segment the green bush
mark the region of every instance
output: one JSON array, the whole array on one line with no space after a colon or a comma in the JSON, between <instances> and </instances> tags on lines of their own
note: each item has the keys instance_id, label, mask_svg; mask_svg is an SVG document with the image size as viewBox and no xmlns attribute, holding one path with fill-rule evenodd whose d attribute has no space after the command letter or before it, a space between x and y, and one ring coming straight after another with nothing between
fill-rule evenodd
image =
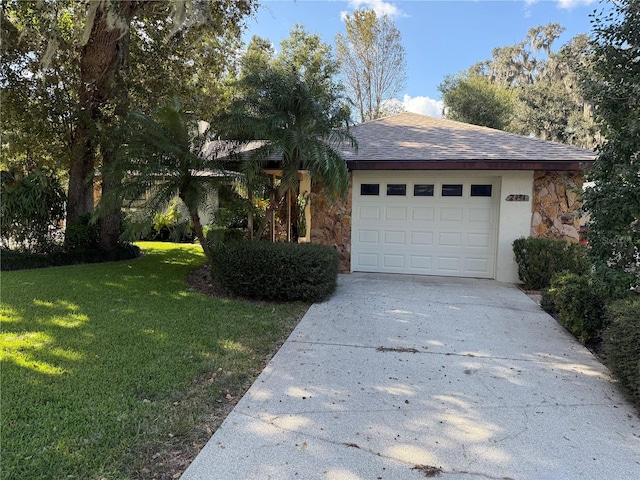
<instances>
[{"instance_id":1,"label":"green bush","mask_svg":"<svg viewBox=\"0 0 640 480\"><path fill-rule=\"evenodd\" d=\"M633 292L632 287L638 285L637 280L632 273L623 272L618 269L613 268L600 264L595 264L595 274L598 279L598 285L602 295L610 301L620 299L630 295Z\"/></svg>"},{"instance_id":2,"label":"green bush","mask_svg":"<svg viewBox=\"0 0 640 480\"><path fill-rule=\"evenodd\" d=\"M321 245L261 242L245 242L228 243L213 250L212 275L223 289L234 295L266 300L289 301L299 300L313 302L326 299L335 291L337 284L338 262L338 254L333 248Z\"/></svg>"},{"instance_id":3,"label":"green bush","mask_svg":"<svg viewBox=\"0 0 640 480\"><path fill-rule=\"evenodd\" d=\"M98 248L99 242L99 224L96 222L91 222L91 214L82 216L77 222L68 222L65 231L65 246L69 249L89 249Z\"/></svg>"},{"instance_id":4,"label":"green bush","mask_svg":"<svg viewBox=\"0 0 640 480\"><path fill-rule=\"evenodd\" d=\"M205 237L209 246L212 250L222 245L246 240L246 230L241 228L228 228L215 225L209 225L204 228Z\"/></svg>"},{"instance_id":5,"label":"green bush","mask_svg":"<svg viewBox=\"0 0 640 480\"><path fill-rule=\"evenodd\" d=\"M601 289L594 275L578 275L568 272L563 272L553 276L550 287L543 292L543 299L541 304L545 310L556 312L559 316L558 321L576 337L584 342L598 338L606 324L605 309L606 298L601 293Z\"/></svg>"},{"instance_id":6,"label":"green bush","mask_svg":"<svg viewBox=\"0 0 640 480\"><path fill-rule=\"evenodd\" d=\"M124 245L115 250L109 251L97 249L81 249L65 250L59 249L50 253L46 254L12 251L3 249L0 253L0 271L18 270L88 263L97 263L113 261L130 260L140 256L140 251L139 247L132 245Z\"/></svg>"},{"instance_id":7,"label":"green bush","mask_svg":"<svg viewBox=\"0 0 640 480\"><path fill-rule=\"evenodd\" d=\"M606 363L614 375L619 379L622 389L627 393L638 408L640 408L640 295L633 295L632 297L614 302L607 309L607 315L610 324L603 334L603 349L606 355Z\"/></svg>"},{"instance_id":8,"label":"green bush","mask_svg":"<svg viewBox=\"0 0 640 480\"><path fill-rule=\"evenodd\" d=\"M43 253L51 251L55 246L61 224L65 216L65 208L66 196L60 181L52 170L44 168L38 168L26 173L18 168L0 171L0 192L2 199L0 203L0 240L3 246L30 252Z\"/></svg>"},{"instance_id":9,"label":"green bush","mask_svg":"<svg viewBox=\"0 0 640 480\"><path fill-rule=\"evenodd\" d=\"M573 243L563 240L534 237L522 238L513 241L513 249L518 268L519 279L524 282L526 288L532 290L541 290L550 286L551 280L554 274L565 271L580 275L586 274L590 269L590 264L587 257L585 246L577 243Z\"/></svg>"}]
</instances>

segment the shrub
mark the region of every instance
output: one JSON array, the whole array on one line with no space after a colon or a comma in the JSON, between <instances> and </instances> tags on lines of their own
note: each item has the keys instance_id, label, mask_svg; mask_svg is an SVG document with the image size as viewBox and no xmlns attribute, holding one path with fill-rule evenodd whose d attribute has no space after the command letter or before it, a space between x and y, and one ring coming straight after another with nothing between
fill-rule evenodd
<instances>
[{"instance_id":1,"label":"shrub","mask_svg":"<svg viewBox=\"0 0 640 480\"><path fill-rule=\"evenodd\" d=\"M209 225L204 228L205 237L209 246L212 250L225 244L242 241L246 239L246 230L241 228L229 228L213 225Z\"/></svg>"},{"instance_id":2,"label":"shrub","mask_svg":"<svg viewBox=\"0 0 640 480\"><path fill-rule=\"evenodd\" d=\"M37 168L26 174L18 169L0 172L0 188L2 199L0 203L0 227L2 244L30 252L46 252L51 250L54 246L56 238L65 215L64 207L66 199L63 187L54 172L45 168Z\"/></svg>"},{"instance_id":3,"label":"shrub","mask_svg":"<svg viewBox=\"0 0 640 480\"><path fill-rule=\"evenodd\" d=\"M603 349L606 355L606 363L614 375L619 379L621 387L630 397L636 406L640 408L640 296L634 294L632 297L614 302L607 309L607 314L610 324L603 334Z\"/></svg>"},{"instance_id":4,"label":"shrub","mask_svg":"<svg viewBox=\"0 0 640 480\"><path fill-rule=\"evenodd\" d=\"M595 264L595 274L599 281L598 285L601 291L602 295L610 301L623 298L630 295L637 284L637 280L632 273L626 272L600 264Z\"/></svg>"},{"instance_id":5,"label":"shrub","mask_svg":"<svg viewBox=\"0 0 640 480\"><path fill-rule=\"evenodd\" d=\"M195 232L187 210L181 200L174 198L164 210L156 212L146 209L129 210L123 214L122 222L123 228L121 238L127 241L166 241L179 243L183 242L192 243L195 238Z\"/></svg>"},{"instance_id":6,"label":"shrub","mask_svg":"<svg viewBox=\"0 0 640 480\"><path fill-rule=\"evenodd\" d=\"M559 316L558 321L575 336L584 342L598 338L606 324L605 309L606 298L602 295L597 280L594 275L587 275L581 276L566 271L555 275L552 280L550 288L544 291L542 305L545 310L557 312Z\"/></svg>"},{"instance_id":7,"label":"shrub","mask_svg":"<svg viewBox=\"0 0 640 480\"><path fill-rule=\"evenodd\" d=\"M338 254L333 248L321 245L261 242L248 242L244 241L223 245L213 250L212 275L223 289L234 295L266 300L291 301L299 300L313 302L326 299L335 291L337 284L338 262Z\"/></svg>"},{"instance_id":8,"label":"shrub","mask_svg":"<svg viewBox=\"0 0 640 480\"><path fill-rule=\"evenodd\" d=\"M88 263L98 263L112 261L130 260L140 256L140 251L139 247L132 245L124 245L119 248L114 250L108 251L97 249L75 249L67 251L60 249L54 251L47 254L2 250L0 254L1 265L0 269L4 271L28 269Z\"/></svg>"},{"instance_id":9,"label":"shrub","mask_svg":"<svg viewBox=\"0 0 640 480\"><path fill-rule=\"evenodd\" d=\"M155 213L153 217L153 226L148 239L153 240L177 242L192 242L195 236L191 220L183 203L178 199L174 199L164 211Z\"/></svg>"},{"instance_id":10,"label":"shrub","mask_svg":"<svg viewBox=\"0 0 640 480\"><path fill-rule=\"evenodd\" d=\"M98 248L99 242L99 224L96 222L91 223L91 214L82 216L77 222L68 222L65 231L65 246L69 249L87 249Z\"/></svg>"},{"instance_id":11,"label":"shrub","mask_svg":"<svg viewBox=\"0 0 640 480\"><path fill-rule=\"evenodd\" d=\"M519 277L524 283L526 289L539 290L549 287L554 274L565 271L580 275L586 274L590 268L585 246L577 243L573 243L563 240L532 237L516 239L513 243L513 249L518 268Z\"/></svg>"}]
</instances>

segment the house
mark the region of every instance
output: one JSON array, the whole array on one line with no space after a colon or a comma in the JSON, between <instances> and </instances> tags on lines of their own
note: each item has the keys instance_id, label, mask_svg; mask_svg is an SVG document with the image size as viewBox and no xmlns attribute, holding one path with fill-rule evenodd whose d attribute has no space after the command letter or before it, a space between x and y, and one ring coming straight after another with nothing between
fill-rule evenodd
<instances>
[{"instance_id":1,"label":"house","mask_svg":"<svg viewBox=\"0 0 640 480\"><path fill-rule=\"evenodd\" d=\"M511 243L521 236L538 236L579 240L579 211L583 172L594 161L593 151L463 123L411 113L402 113L354 126L352 132L359 144L358 151L345 150L343 154L351 174L351 188L345 202L329 203L320 195L320 186L313 185L310 212L310 242L333 246L340 252L342 272L377 272L486 278L507 282L518 282L518 276Z\"/></svg>"}]
</instances>

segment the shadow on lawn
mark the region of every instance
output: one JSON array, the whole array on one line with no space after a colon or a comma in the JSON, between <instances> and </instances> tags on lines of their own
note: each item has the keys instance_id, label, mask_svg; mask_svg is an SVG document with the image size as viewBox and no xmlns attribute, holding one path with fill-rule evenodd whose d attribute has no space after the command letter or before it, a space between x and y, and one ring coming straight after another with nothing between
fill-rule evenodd
<instances>
[{"instance_id":1,"label":"shadow on lawn","mask_svg":"<svg viewBox=\"0 0 640 480\"><path fill-rule=\"evenodd\" d=\"M119 478L131 476L132 449L157 437L180 436L182 430L190 431L195 413L185 420L180 418L178 411L194 381L206 372L220 371L219 377L225 376L225 389L247 381L246 371L261 363L265 338L280 334L275 326L282 312L275 306L212 299L190 290L184 281L188 273L205 262L199 247L167 247L145 244L145 257L130 261L3 273L3 291L1 319L3 457L1 470L10 478L62 478L72 474L78 478ZM213 379L202 398L212 403L227 394Z\"/></svg>"},{"instance_id":2,"label":"shadow on lawn","mask_svg":"<svg viewBox=\"0 0 640 480\"><path fill-rule=\"evenodd\" d=\"M151 302L167 303L167 298L178 302L187 299L198 301L186 289L184 280L188 272L202 263L202 257L197 250L172 250L148 248L145 257L138 260L108 264L53 268L5 275L2 310L3 360L41 374L59 374L70 371L78 361L92 361L91 357L100 357L99 352L115 342L138 342L141 346L160 337L143 333L148 327L165 323L174 312L183 317L189 314L181 309L153 308Z\"/></svg>"}]
</instances>

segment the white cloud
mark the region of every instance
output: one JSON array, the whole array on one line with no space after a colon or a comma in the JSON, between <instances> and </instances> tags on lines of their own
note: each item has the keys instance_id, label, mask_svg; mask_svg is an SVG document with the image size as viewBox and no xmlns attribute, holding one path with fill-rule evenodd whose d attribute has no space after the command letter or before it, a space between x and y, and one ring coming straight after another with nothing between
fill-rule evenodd
<instances>
[{"instance_id":1,"label":"white cloud","mask_svg":"<svg viewBox=\"0 0 640 480\"><path fill-rule=\"evenodd\" d=\"M374 10L377 16L381 16L386 15L391 18L398 17L403 17L407 15L394 4L380 0L349 0L349 5L353 10L362 9L367 9ZM344 21L345 16L351 12L343 11L342 10L341 15L342 20Z\"/></svg>"},{"instance_id":2,"label":"white cloud","mask_svg":"<svg viewBox=\"0 0 640 480\"><path fill-rule=\"evenodd\" d=\"M559 9L571 10L576 7L589 5L594 3L599 0L555 0ZM537 3L542 0L523 0L526 6L526 10L529 14L528 8L532 5Z\"/></svg>"},{"instance_id":3,"label":"white cloud","mask_svg":"<svg viewBox=\"0 0 640 480\"><path fill-rule=\"evenodd\" d=\"M581 6L589 5L596 2L596 0L557 0L558 6L559 8L569 10L573 9L574 7Z\"/></svg>"},{"instance_id":4,"label":"white cloud","mask_svg":"<svg viewBox=\"0 0 640 480\"><path fill-rule=\"evenodd\" d=\"M442 111L445 104L441 101L435 100L425 96L420 96L412 97L406 94L405 93L402 103L406 111L436 117L442 117Z\"/></svg>"}]
</instances>

